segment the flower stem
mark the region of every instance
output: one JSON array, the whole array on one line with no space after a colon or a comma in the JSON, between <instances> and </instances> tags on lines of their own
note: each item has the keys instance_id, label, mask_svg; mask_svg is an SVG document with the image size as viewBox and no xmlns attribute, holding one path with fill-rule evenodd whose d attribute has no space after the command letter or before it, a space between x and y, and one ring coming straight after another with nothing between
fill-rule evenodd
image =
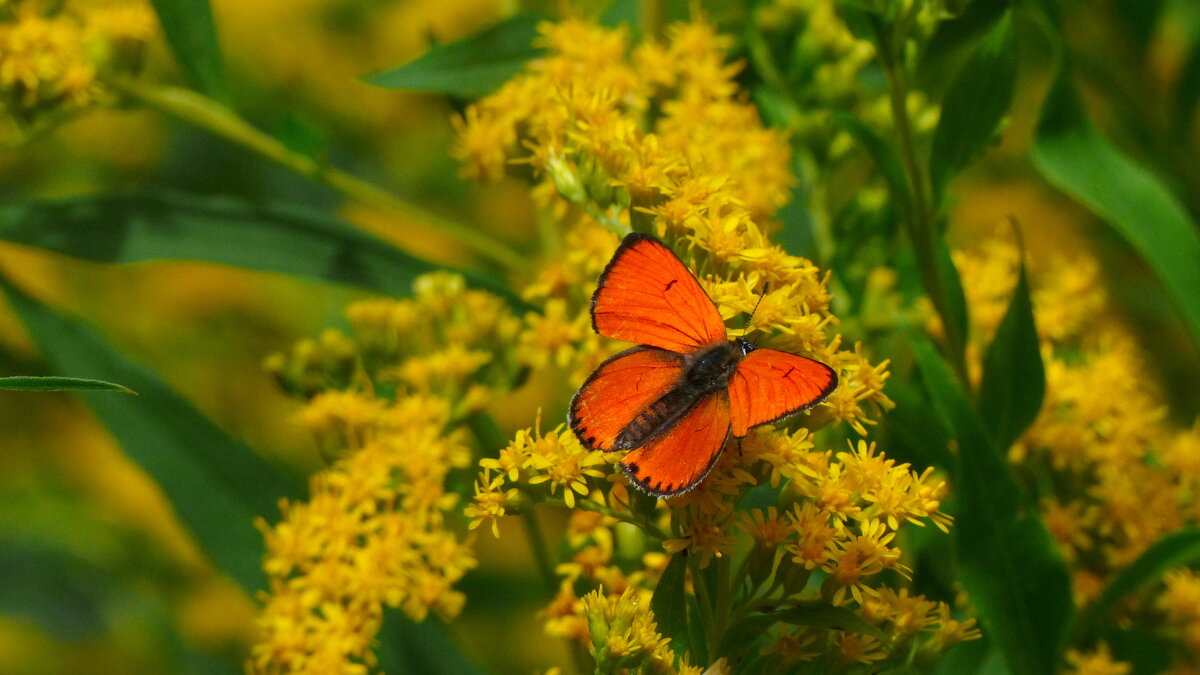
<instances>
[{"instance_id":1,"label":"flower stem","mask_svg":"<svg viewBox=\"0 0 1200 675\"><path fill-rule=\"evenodd\" d=\"M124 77L114 77L107 83L117 91L140 103L193 125L264 157L289 170L323 184L362 204L393 214L403 220L438 232L460 243L480 256L500 266L505 272L519 276L527 274L529 266L523 257L504 243L484 233L448 219L400 199L375 185L351 175L325 165L309 157L292 151L277 139L259 130L214 100L189 90L175 87L148 84Z\"/></svg>"},{"instance_id":2,"label":"flower stem","mask_svg":"<svg viewBox=\"0 0 1200 675\"><path fill-rule=\"evenodd\" d=\"M875 17L872 23L877 39L877 51L887 82L889 100L901 163L907 180L909 207L904 219L917 261L923 286L943 324L949 360L961 382L968 382L965 361L965 335L961 334L961 327L953 319L948 291L942 280L934 227L934 208L922 168L919 163L912 132L912 124L907 111L907 84L900 62L905 30L889 31L890 25ZM907 19L900 25L908 25Z\"/></svg>"},{"instance_id":3,"label":"flower stem","mask_svg":"<svg viewBox=\"0 0 1200 675\"><path fill-rule=\"evenodd\" d=\"M530 546L539 572L550 596L554 597L557 592L557 579L546 548L544 535L532 507L523 511L522 516L530 542Z\"/></svg>"}]
</instances>

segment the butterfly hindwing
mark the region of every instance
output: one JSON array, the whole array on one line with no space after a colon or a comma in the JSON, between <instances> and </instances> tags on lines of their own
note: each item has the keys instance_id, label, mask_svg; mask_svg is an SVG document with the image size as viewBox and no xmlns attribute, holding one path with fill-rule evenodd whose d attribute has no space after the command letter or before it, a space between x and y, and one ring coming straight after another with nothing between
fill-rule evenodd
<instances>
[{"instance_id":1,"label":"butterfly hindwing","mask_svg":"<svg viewBox=\"0 0 1200 675\"><path fill-rule=\"evenodd\" d=\"M639 346L621 352L602 363L583 385L571 401L569 417L570 426L587 449L608 451L613 449L613 441L635 418L679 383L683 369L683 358L678 354L653 347Z\"/></svg>"},{"instance_id":2,"label":"butterfly hindwing","mask_svg":"<svg viewBox=\"0 0 1200 675\"><path fill-rule=\"evenodd\" d=\"M681 353L688 353L726 338L725 326L715 305L688 269L670 249L653 237L633 232L624 239L600 278L592 302L591 310L594 330L607 337L639 343Z\"/></svg>"},{"instance_id":3,"label":"butterfly hindwing","mask_svg":"<svg viewBox=\"0 0 1200 675\"><path fill-rule=\"evenodd\" d=\"M629 452L620 460L619 466L638 487L651 495L663 497L681 493L693 487L702 480L716 462L730 433L730 401L727 391L721 390L704 397L670 430Z\"/></svg>"},{"instance_id":4,"label":"butterfly hindwing","mask_svg":"<svg viewBox=\"0 0 1200 675\"><path fill-rule=\"evenodd\" d=\"M838 382L837 373L828 366L812 359L778 350L761 348L753 350L741 360L728 385L732 433L736 437L744 437L751 427L770 422L817 405L836 389Z\"/></svg>"}]
</instances>

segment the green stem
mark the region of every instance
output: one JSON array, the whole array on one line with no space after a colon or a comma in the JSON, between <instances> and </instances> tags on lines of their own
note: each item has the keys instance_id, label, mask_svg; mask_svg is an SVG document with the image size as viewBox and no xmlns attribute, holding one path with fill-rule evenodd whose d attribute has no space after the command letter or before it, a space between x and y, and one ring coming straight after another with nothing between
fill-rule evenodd
<instances>
[{"instance_id":1,"label":"green stem","mask_svg":"<svg viewBox=\"0 0 1200 675\"><path fill-rule=\"evenodd\" d=\"M533 508L531 507L522 512L522 517L525 524L531 547L539 573L551 597L556 595L558 588L557 579L547 551L545 545L545 540L541 527L536 518Z\"/></svg>"},{"instance_id":2,"label":"green stem","mask_svg":"<svg viewBox=\"0 0 1200 675\"><path fill-rule=\"evenodd\" d=\"M631 514L619 512L592 500L575 498L575 507L598 513L635 526L662 542L670 537L662 529L645 519L639 518ZM545 498L542 503L549 505L560 506L564 508L572 508L559 498Z\"/></svg>"},{"instance_id":3,"label":"green stem","mask_svg":"<svg viewBox=\"0 0 1200 675\"><path fill-rule=\"evenodd\" d=\"M484 233L445 218L398 198L377 186L346 173L329 167L309 157L292 151L277 139L259 130L212 99L182 88L147 84L128 78L113 78L107 83L121 93L147 106L191 124L264 157L284 168L323 184L362 204L388 212L403 220L437 231L453 239L480 256L501 266L506 272L518 276L527 276L529 266L522 256L502 242Z\"/></svg>"},{"instance_id":4,"label":"green stem","mask_svg":"<svg viewBox=\"0 0 1200 675\"><path fill-rule=\"evenodd\" d=\"M923 170L919 163L912 132L912 125L907 110L907 85L897 52L903 47L895 45L904 39L894 40L883 23L876 19L872 24L875 29L878 47L877 52L886 77L889 99L901 162L907 179L909 207L905 219L906 228L913 246L924 288L942 321L951 364L962 383L968 382L965 360L965 335L961 334L960 327L953 319L947 290L942 282L934 229L934 208Z\"/></svg>"}]
</instances>

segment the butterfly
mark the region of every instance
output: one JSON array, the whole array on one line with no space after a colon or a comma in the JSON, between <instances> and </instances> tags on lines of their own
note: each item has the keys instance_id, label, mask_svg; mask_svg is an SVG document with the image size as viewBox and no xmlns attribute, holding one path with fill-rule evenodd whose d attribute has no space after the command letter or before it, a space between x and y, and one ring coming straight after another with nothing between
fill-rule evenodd
<instances>
[{"instance_id":1,"label":"butterfly","mask_svg":"<svg viewBox=\"0 0 1200 675\"><path fill-rule=\"evenodd\" d=\"M662 242L648 234L632 233L625 237L599 279L590 307L593 329L603 337L641 343L604 361L586 380L570 402L569 425L586 448L608 452L628 450L618 464L630 480L643 491L658 498L679 494L699 484L715 464L729 436L744 438L749 429L813 407L830 395L839 384L835 370L818 361L784 351L757 347L741 337L730 341L717 307L682 261Z\"/></svg>"}]
</instances>

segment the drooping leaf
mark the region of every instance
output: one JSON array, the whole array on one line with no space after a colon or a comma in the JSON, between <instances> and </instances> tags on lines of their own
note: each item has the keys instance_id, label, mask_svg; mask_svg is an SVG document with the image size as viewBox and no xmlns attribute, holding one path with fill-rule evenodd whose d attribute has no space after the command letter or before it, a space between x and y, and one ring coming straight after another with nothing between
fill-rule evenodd
<instances>
[{"instance_id":1,"label":"drooping leaf","mask_svg":"<svg viewBox=\"0 0 1200 675\"><path fill-rule=\"evenodd\" d=\"M687 565L686 554L676 553L670 559L654 591L650 605L660 634L671 639L671 649L680 657L692 651L687 618L687 594L685 588Z\"/></svg>"},{"instance_id":2,"label":"drooping leaf","mask_svg":"<svg viewBox=\"0 0 1200 675\"><path fill-rule=\"evenodd\" d=\"M1011 672L1049 674L1054 672L1065 631L1073 610L1070 576L1049 534L1037 514L1027 503L1012 473L984 429L983 424L952 372L925 338L913 336L913 350L921 377L934 406L951 422L958 445L960 470L955 492L958 498L953 531L961 582L977 611L986 633L991 637Z\"/></svg>"},{"instance_id":3,"label":"drooping leaf","mask_svg":"<svg viewBox=\"0 0 1200 675\"><path fill-rule=\"evenodd\" d=\"M0 205L0 240L37 247L78 258L105 263L125 263L175 259L198 260L346 284L394 296L409 296L416 275L444 268L415 257L339 220L282 206L264 206L227 198L189 196L164 192L153 194L108 194ZM504 296L515 308L526 306L503 283L479 274L463 272L469 283Z\"/></svg>"},{"instance_id":4,"label":"drooping leaf","mask_svg":"<svg viewBox=\"0 0 1200 675\"><path fill-rule=\"evenodd\" d=\"M1118 572L1108 583L1099 596L1088 605L1078 618L1074 632L1076 637L1085 638L1098 628L1113 606L1127 595L1141 587L1161 579L1165 572L1174 568L1200 562L1200 528L1190 527L1166 535L1147 548L1133 563Z\"/></svg>"},{"instance_id":5,"label":"drooping leaf","mask_svg":"<svg viewBox=\"0 0 1200 675\"><path fill-rule=\"evenodd\" d=\"M930 166L930 176L936 202L940 201L947 183L990 144L999 124L1011 105L1017 74L1016 44L1010 12L1006 12L981 42L977 50L954 79L943 100L941 116L933 138Z\"/></svg>"},{"instance_id":6,"label":"drooping leaf","mask_svg":"<svg viewBox=\"0 0 1200 675\"><path fill-rule=\"evenodd\" d=\"M272 518L278 515L278 499L302 496L302 487L258 456L248 446L226 434L148 370L126 358L83 323L60 314L22 292L1 276L0 287L35 341L51 370L125 382L142 394L135 398L91 394L81 397L120 444L125 453L154 479L183 523L215 565L251 593L266 587L261 566L262 537L253 524L258 517Z\"/></svg>"},{"instance_id":7,"label":"drooping leaf","mask_svg":"<svg viewBox=\"0 0 1200 675\"><path fill-rule=\"evenodd\" d=\"M225 70L212 11L208 0L152 0L168 43L187 76L198 90L218 100L228 100L229 93Z\"/></svg>"},{"instance_id":8,"label":"drooping leaf","mask_svg":"<svg viewBox=\"0 0 1200 675\"><path fill-rule=\"evenodd\" d=\"M1006 451L1033 422L1039 414L1045 393L1045 375L1025 268L1022 262L1018 276L1018 281L1008 307L985 357L979 396L979 410L997 448Z\"/></svg>"},{"instance_id":9,"label":"drooping leaf","mask_svg":"<svg viewBox=\"0 0 1200 675\"><path fill-rule=\"evenodd\" d=\"M1179 200L1155 175L1129 158L1098 132L1087 119L1066 75L1060 76L1047 99L1037 130L1032 156L1036 168L1052 183L1088 207L1110 225L1146 260L1177 307L1196 344L1200 345L1200 246L1200 231Z\"/></svg>"},{"instance_id":10,"label":"drooping leaf","mask_svg":"<svg viewBox=\"0 0 1200 675\"><path fill-rule=\"evenodd\" d=\"M545 19L539 15L526 13L513 16L473 36L451 43L435 46L418 58L406 64L368 76L364 80L379 87L437 92L465 98L476 98L486 95L523 69L527 62L542 55L545 50L532 46L537 34L537 24Z\"/></svg>"},{"instance_id":11,"label":"drooping leaf","mask_svg":"<svg viewBox=\"0 0 1200 675\"><path fill-rule=\"evenodd\" d=\"M122 385L94 379L52 376L13 376L9 377L0 377L0 390L31 391L116 391L136 395L136 392Z\"/></svg>"}]
</instances>

